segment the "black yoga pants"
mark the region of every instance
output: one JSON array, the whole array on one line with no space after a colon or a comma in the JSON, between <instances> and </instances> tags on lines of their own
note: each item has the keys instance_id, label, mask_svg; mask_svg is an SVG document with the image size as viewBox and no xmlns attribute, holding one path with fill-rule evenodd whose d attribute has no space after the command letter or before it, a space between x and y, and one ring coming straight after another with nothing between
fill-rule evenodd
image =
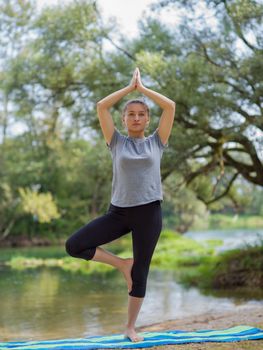
<instances>
[{"instance_id":1,"label":"black yoga pants","mask_svg":"<svg viewBox=\"0 0 263 350\"><path fill-rule=\"evenodd\" d=\"M89 260L93 258L96 251L96 247L110 242L130 232L132 233L133 257L134 261L131 274L133 283L132 289L129 293L130 296L141 297L145 297L147 278L152 256L162 228L162 217L161 202L158 200L146 204L130 207L120 207L110 204L109 208L106 214L93 220L73 234L66 242L66 250L68 254L74 257Z\"/></svg>"}]
</instances>

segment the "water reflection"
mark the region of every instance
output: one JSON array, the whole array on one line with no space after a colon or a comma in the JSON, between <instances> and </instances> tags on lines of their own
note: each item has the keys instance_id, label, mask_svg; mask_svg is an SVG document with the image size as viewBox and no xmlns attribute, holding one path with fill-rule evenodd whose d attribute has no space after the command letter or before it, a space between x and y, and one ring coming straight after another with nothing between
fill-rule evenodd
<instances>
[{"instance_id":1,"label":"water reflection","mask_svg":"<svg viewBox=\"0 0 263 350\"><path fill-rule=\"evenodd\" d=\"M243 292L240 290L228 290L218 291L215 297L212 290L202 294L198 288L186 288L176 282L174 274L171 270L164 273L161 271L155 271L151 275L148 294L144 304L143 322L140 324L148 324L164 320L173 319L180 319L188 316L197 315L205 312L228 311L238 307L238 305L243 306L248 303L254 303L263 308L263 290L254 290L254 296L252 291L247 289Z\"/></svg>"},{"instance_id":2,"label":"water reflection","mask_svg":"<svg viewBox=\"0 0 263 350\"><path fill-rule=\"evenodd\" d=\"M123 332L122 326L126 321L127 295L125 283L119 273L113 273L109 277L87 276L65 272L58 269L50 269L45 268L37 270L29 270L21 272L5 269L0 272L0 300L1 305L0 320L1 340L34 339L46 339L80 337L92 335ZM180 318L205 312L225 309L226 311L238 305L243 305L248 302L258 303L259 307L262 307L263 292L259 293L257 301L250 301L242 294L234 296L232 291L227 293L222 297L202 294L195 288L186 289L175 282L174 272L170 271L151 271L149 278L147 294L137 325L144 325L170 319Z\"/></svg>"}]
</instances>

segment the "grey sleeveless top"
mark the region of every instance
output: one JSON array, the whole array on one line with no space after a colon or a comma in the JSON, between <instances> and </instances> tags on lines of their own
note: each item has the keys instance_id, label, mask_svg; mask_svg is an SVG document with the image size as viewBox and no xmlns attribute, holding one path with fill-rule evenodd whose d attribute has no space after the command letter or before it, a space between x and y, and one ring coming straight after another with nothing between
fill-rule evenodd
<instances>
[{"instance_id":1,"label":"grey sleeveless top","mask_svg":"<svg viewBox=\"0 0 263 350\"><path fill-rule=\"evenodd\" d=\"M130 207L148 203L157 200L163 200L162 186L161 182L160 167L161 160L164 150L169 144L163 145L156 130L150 136L142 138L136 138L123 135L115 128L110 144L106 144L110 150L113 162L113 174L112 183L111 204L121 207Z\"/></svg>"}]
</instances>

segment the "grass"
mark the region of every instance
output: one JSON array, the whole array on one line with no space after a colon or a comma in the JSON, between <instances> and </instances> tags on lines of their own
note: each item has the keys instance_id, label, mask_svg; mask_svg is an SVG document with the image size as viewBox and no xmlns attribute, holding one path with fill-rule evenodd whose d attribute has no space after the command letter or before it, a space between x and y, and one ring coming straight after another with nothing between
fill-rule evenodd
<instances>
[{"instance_id":1,"label":"grass","mask_svg":"<svg viewBox=\"0 0 263 350\"><path fill-rule=\"evenodd\" d=\"M151 269L166 269L174 270L184 266L192 267L199 266L204 258L215 254L215 247L221 244L221 240L211 240L200 243L185 237L173 231L165 230L162 233L152 260ZM57 250L53 251L54 256L49 252L45 258L43 251L36 250L35 252L28 250L19 250L18 253L6 256L4 263L14 269L20 270L32 268L37 268L41 266L52 267L59 267L67 271L80 272L85 274L100 273L106 273L114 270L111 266L87 261L80 259L74 259ZM130 257L132 254L131 236L120 238L116 244L114 244L104 246L121 257Z\"/></svg>"},{"instance_id":2,"label":"grass","mask_svg":"<svg viewBox=\"0 0 263 350\"><path fill-rule=\"evenodd\" d=\"M200 264L195 268L181 268L178 272L178 277L181 282L189 286L197 286L204 289L211 288L229 288L238 286L253 287L262 287L263 275L263 242L258 246L248 245L242 249L237 249L224 252L218 255L214 255L204 257L200 260Z\"/></svg>"}]
</instances>

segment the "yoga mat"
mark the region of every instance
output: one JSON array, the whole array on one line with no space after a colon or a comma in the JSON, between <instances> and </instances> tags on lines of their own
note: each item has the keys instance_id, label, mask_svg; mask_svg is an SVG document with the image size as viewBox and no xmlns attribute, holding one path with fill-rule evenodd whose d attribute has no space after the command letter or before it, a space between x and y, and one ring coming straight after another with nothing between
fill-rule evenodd
<instances>
[{"instance_id":1,"label":"yoga mat","mask_svg":"<svg viewBox=\"0 0 263 350\"><path fill-rule=\"evenodd\" d=\"M246 340L250 340L263 339L263 330L243 325L235 327L217 330L202 330L191 332L190 331L176 330L157 332L140 332L139 334L144 336L144 341L140 342L134 343L120 334L104 336L97 336L84 338L74 339L49 340L43 341L26 341L0 342L0 350L12 349L21 350L59 350L70 349L74 350L101 349L129 349L144 348L161 345L172 345L188 343L215 342L230 342Z\"/></svg>"}]
</instances>

